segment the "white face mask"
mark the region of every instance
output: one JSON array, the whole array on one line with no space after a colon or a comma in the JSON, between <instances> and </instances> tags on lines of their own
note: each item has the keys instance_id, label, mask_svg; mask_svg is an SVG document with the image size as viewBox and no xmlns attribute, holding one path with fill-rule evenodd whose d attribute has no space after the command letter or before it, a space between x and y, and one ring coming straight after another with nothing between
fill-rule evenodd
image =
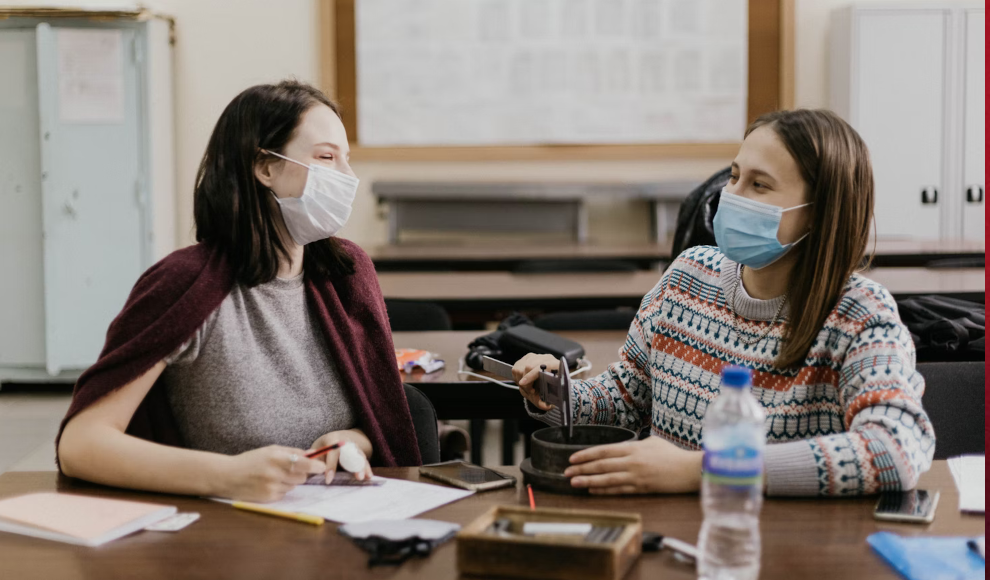
<instances>
[{"instance_id":1,"label":"white face mask","mask_svg":"<svg viewBox=\"0 0 990 580\"><path fill-rule=\"evenodd\" d=\"M265 151L275 156L308 168L308 177L301 197L275 198L281 209L284 222L293 240L300 245L304 245L333 236L345 225L351 213L359 182L357 178L329 168L314 164L307 165L272 151Z\"/></svg>"}]
</instances>

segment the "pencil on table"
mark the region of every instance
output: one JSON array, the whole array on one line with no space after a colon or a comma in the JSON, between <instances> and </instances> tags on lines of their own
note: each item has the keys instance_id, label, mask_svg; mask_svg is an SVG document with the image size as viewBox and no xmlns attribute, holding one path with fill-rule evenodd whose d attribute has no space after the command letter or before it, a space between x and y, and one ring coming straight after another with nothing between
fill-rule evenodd
<instances>
[{"instance_id":1,"label":"pencil on table","mask_svg":"<svg viewBox=\"0 0 990 580\"><path fill-rule=\"evenodd\" d=\"M324 518L318 516L301 513L284 511L249 502L234 501L232 504L234 508L266 515L283 518L319 526L324 523Z\"/></svg>"}]
</instances>

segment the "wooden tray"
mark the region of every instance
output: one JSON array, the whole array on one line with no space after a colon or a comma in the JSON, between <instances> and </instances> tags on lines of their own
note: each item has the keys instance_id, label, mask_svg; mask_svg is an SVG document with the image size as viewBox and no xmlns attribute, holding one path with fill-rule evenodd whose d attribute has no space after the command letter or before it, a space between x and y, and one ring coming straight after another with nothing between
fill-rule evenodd
<instances>
[{"instance_id":1,"label":"wooden tray","mask_svg":"<svg viewBox=\"0 0 990 580\"><path fill-rule=\"evenodd\" d=\"M561 580L620 580L641 554L642 523L639 515L585 510L555 509L540 508L535 511L523 506L496 506L461 530L456 537L458 570L463 574ZM525 536L520 533L525 522L559 522L590 523L595 526L624 527L617 538L610 543L589 543L582 538L562 536ZM488 531L491 525L500 518L510 519L512 536L500 536Z\"/></svg>"}]
</instances>

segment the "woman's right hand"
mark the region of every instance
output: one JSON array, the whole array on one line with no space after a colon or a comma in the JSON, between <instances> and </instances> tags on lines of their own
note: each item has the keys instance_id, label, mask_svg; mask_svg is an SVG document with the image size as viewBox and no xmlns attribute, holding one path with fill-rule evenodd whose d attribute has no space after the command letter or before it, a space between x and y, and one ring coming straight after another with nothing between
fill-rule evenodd
<instances>
[{"instance_id":1,"label":"woman's right hand","mask_svg":"<svg viewBox=\"0 0 990 580\"><path fill-rule=\"evenodd\" d=\"M541 400L534 387L534 383L539 375L542 366L546 367L545 371L556 371L559 367L559 360L550 355L529 353L515 363L512 369L513 377L519 388L521 394L540 410L549 411L553 407Z\"/></svg>"},{"instance_id":2,"label":"woman's right hand","mask_svg":"<svg viewBox=\"0 0 990 580\"><path fill-rule=\"evenodd\" d=\"M277 501L296 486L305 482L311 474L322 474L326 467L324 462L306 458L304 450L274 445L252 450L230 457L231 463L228 470L224 496L232 499L256 502L266 502ZM293 463L293 456L297 457Z\"/></svg>"}]
</instances>

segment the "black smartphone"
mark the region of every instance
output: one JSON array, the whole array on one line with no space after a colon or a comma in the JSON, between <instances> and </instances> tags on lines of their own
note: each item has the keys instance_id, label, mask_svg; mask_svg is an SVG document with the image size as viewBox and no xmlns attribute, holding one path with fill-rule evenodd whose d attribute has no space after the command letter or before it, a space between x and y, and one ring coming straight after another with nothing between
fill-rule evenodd
<instances>
[{"instance_id":1,"label":"black smartphone","mask_svg":"<svg viewBox=\"0 0 990 580\"><path fill-rule=\"evenodd\" d=\"M925 490L914 490L905 492L887 492L881 494L876 506L874 514L874 519L892 521L919 523L931 523L934 518L939 496L938 492L933 493Z\"/></svg>"},{"instance_id":2,"label":"black smartphone","mask_svg":"<svg viewBox=\"0 0 990 580\"><path fill-rule=\"evenodd\" d=\"M421 475L458 487L474 491L482 491L514 486L516 482L515 478L498 472L488 468L461 461L451 461L442 463L422 466L419 471Z\"/></svg>"}]
</instances>

